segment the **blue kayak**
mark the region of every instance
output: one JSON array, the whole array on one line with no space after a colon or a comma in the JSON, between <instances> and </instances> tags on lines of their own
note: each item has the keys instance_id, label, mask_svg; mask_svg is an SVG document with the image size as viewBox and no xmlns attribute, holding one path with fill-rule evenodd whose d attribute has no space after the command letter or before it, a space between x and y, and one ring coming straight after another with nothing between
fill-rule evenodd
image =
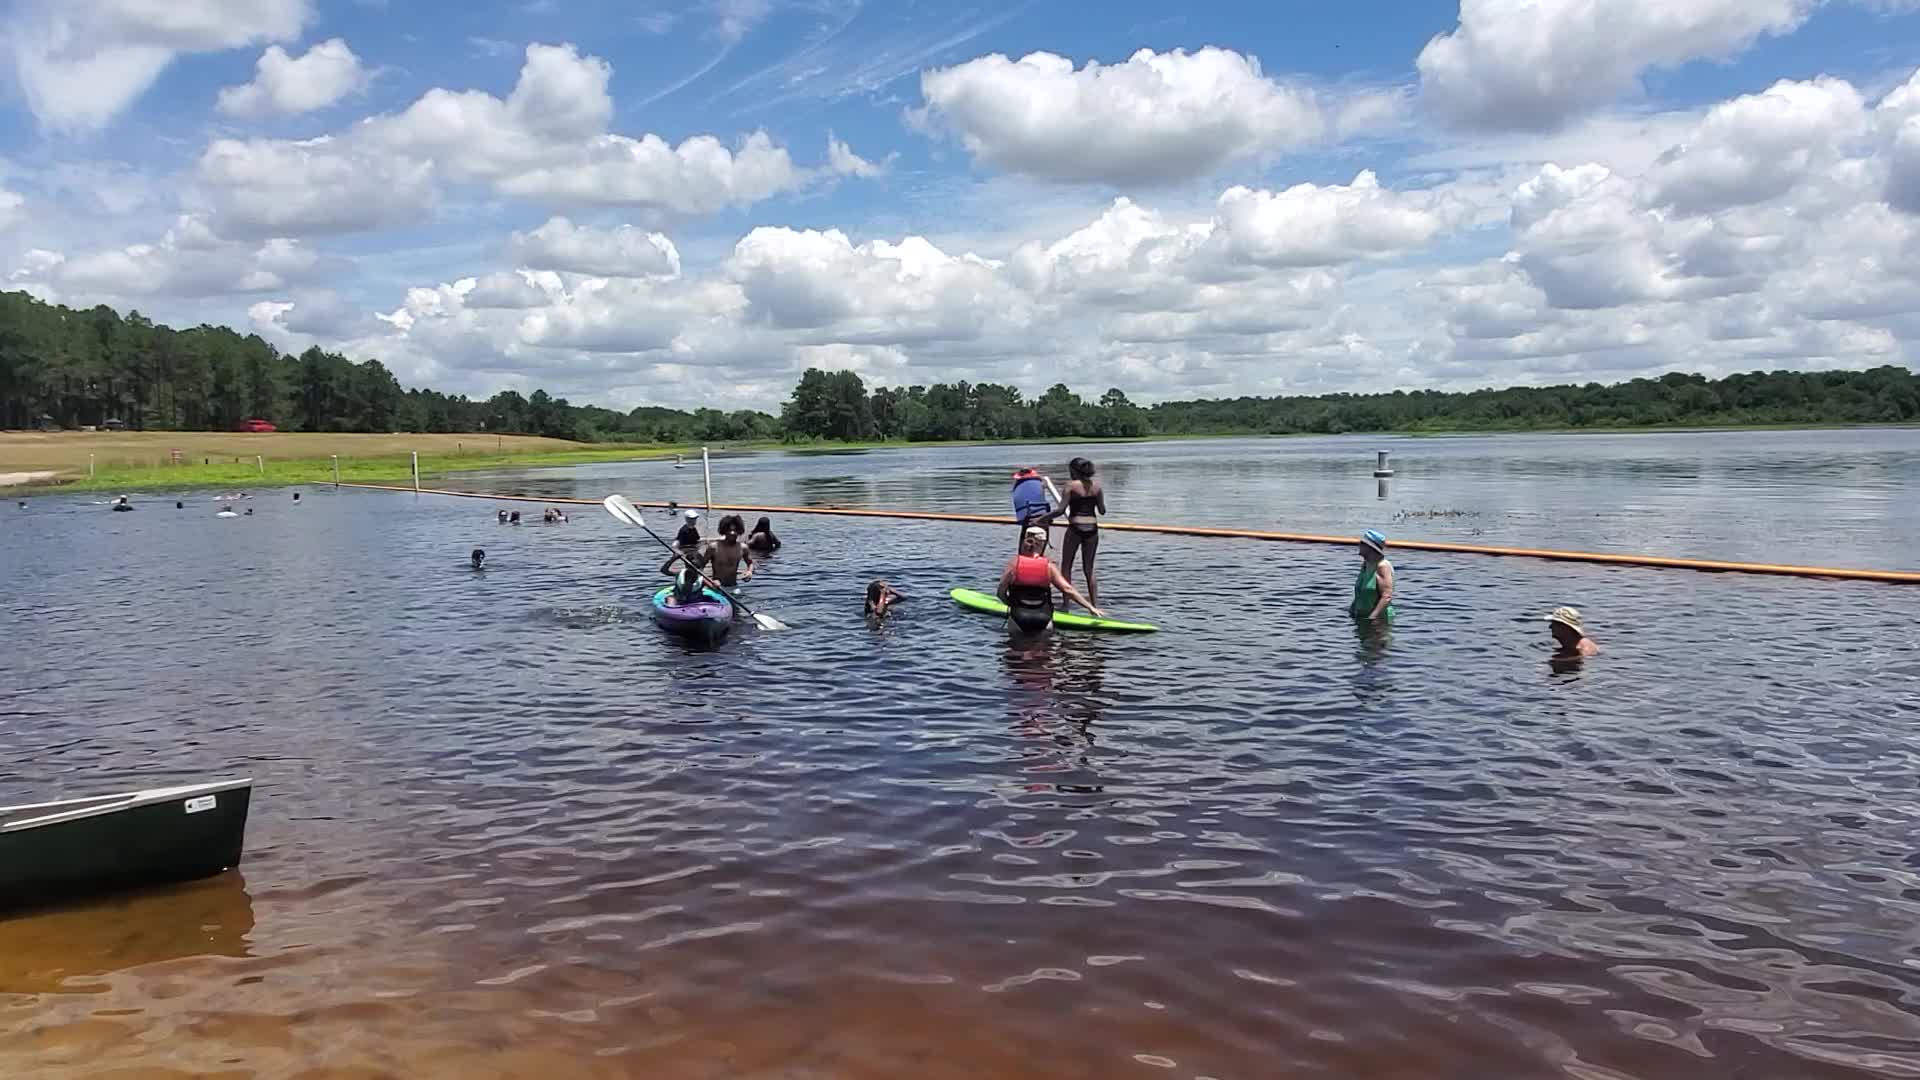
<instances>
[{"instance_id":1,"label":"blue kayak","mask_svg":"<svg viewBox=\"0 0 1920 1080\"><path fill-rule=\"evenodd\" d=\"M695 603L674 605L668 603L673 591L670 586L655 593L652 600L653 620L669 633L695 640L712 642L721 639L732 627L734 610L730 601L710 588L703 588L701 600Z\"/></svg>"}]
</instances>

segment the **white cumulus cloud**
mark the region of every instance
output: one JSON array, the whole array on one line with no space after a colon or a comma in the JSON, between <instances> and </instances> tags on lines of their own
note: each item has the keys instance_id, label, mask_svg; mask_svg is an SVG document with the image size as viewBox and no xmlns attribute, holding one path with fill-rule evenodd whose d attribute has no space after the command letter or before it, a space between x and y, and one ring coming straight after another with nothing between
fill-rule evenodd
<instances>
[{"instance_id":1,"label":"white cumulus cloud","mask_svg":"<svg viewBox=\"0 0 1920 1080\"><path fill-rule=\"evenodd\" d=\"M676 277L680 271L680 255L671 240L658 232L646 232L627 224L606 230L578 226L565 217L554 217L534 230L513 233L509 245L509 254L526 268L572 272L603 277Z\"/></svg>"},{"instance_id":2,"label":"white cumulus cloud","mask_svg":"<svg viewBox=\"0 0 1920 1080\"><path fill-rule=\"evenodd\" d=\"M437 192L433 162L370 152L351 141L326 136L308 141L220 139L209 146L197 163L196 178L210 205L213 222L222 235L237 237L340 233L417 221L435 205Z\"/></svg>"},{"instance_id":3,"label":"white cumulus cloud","mask_svg":"<svg viewBox=\"0 0 1920 1080\"><path fill-rule=\"evenodd\" d=\"M1312 91L1264 76L1256 59L1228 50L1208 47L1193 52L1140 50L1124 62L1106 66L1092 61L1077 69L1070 59L1041 51L1015 61L997 54L921 74L924 108L915 114L921 123L945 127L982 164L1047 180L1125 185L1164 183L1201 177L1229 162L1266 155L1321 137L1329 125Z\"/></svg>"},{"instance_id":4,"label":"white cumulus cloud","mask_svg":"<svg viewBox=\"0 0 1920 1080\"><path fill-rule=\"evenodd\" d=\"M434 205L444 184L481 184L502 195L550 207L624 207L654 216L699 215L751 204L804 187L836 167L802 168L764 132L753 132L731 145L712 135L693 135L675 145L656 135L628 136L606 130L613 116L609 64L570 45L532 44L512 91L504 99L480 90L429 89L405 109L368 118L334 135L310 140L219 140L202 155L197 175L201 195L223 225L243 232L300 235L371 228L418 218ZM852 159L839 160L840 171L853 171Z\"/></svg>"},{"instance_id":5,"label":"white cumulus cloud","mask_svg":"<svg viewBox=\"0 0 1920 1080\"><path fill-rule=\"evenodd\" d=\"M1783 34L1798 28L1818 4L1813 0L1461 0L1458 27L1429 41L1416 59L1425 103L1443 117L1468 127L1515 130L1548 130L1633 90L1642 71L1737 53L1762 36Z\"/></svg>"},{"instance_id":6,"label":"white cumulus cloud","mask_svg":"<svg viewBox=\"0 0 1920 1080\"><path fill-rule=\"evenodd\" d=\"M270 46L257 61L255 78L248 83L220 90L216 108L229 115L251 117L272 114L295 114L318 110L334 103L364 86L366 76L357 57L342 38L333 38L315 45L300 57L292 57L278 45Z\"/></svg>"},{"instance_id":7,"label":"white cumulus cloud","mask_svg":"<svg viewBox=\"0 0 1920 1080\"><path fill-rule=\"evenodd\" d=\"M0 32L24 100L44 127L62 132L102 127L138 99L178 56L295 39L314 15L310 0L16 0L11 12L0 19Z\"/></svg>"}]
</instances>

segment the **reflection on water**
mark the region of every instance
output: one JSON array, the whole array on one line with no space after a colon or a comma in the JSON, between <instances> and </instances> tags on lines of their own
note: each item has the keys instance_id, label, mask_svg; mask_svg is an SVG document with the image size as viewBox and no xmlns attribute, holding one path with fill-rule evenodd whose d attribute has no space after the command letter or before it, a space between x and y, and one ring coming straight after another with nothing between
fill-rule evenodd
<instances>
[{"instance_id":1,"label":"reflection on water","mask_svg":"<svg viewBox=\"0 0 1920 1080\"><path fill-rule=\"evenodd\" d=\"M20 914L0 920L0 999L9 994L99 992L104 975L163 962L201 957L243 957L248 955L248 940L256 922L243 874L231 872L202 881Z\"/></svg>"},{"instance_id":2,"label":"reflection on water","mask_svg":"<svg viewBox=\"0 0 1920 1080\"><path fill-rule=\"evenodd\" d=\"M1009 638L999 620L956 609L945 590L989 587L1008 555L1005 531L925 522L775 518L786 547L754 580L749 601L795 627L773 634L745 625L705 652L665 638L645 616L661 556L650 540L596 512L558 529L501 528L473 501L316 490L298 513L265 507L244 528L187 515L114 515L51 497L0 523L0 631L8 645L0 804L243 772L257 781L243 870L191 886L0 921L0 1076L1051 1077L1816 1077L1920 1075L1920 857L1915 856L1920 624L1911 590L1853 583L1760 579L1401 552L1391 630L1350 620L1351 551L1114 533L1101 544L1102 602L1163 626L1159 635ZM1793 478L1742 480L1706 503L1639 490L1648 470L1613 472L1611 499L1551 468L1521 486L1451 469L1448 440L1394 448L1402 508L1475 512L1409 520L1424 531L1534 523L1573 542L1601 535L1721 536L1858 502L1876 510L1791 541L1816 556L1826 539L1865 562L1910 562L1911 513L1887 483L1806 496ZM1369 443L1276 472L1254 446L1126 448L1132 473L1101 467L1127 515L1286 525L1376 520ZM896 471L890 457L717 460L716 485L785 498L808 476L840 476L892 505L921 483L935 506L999 511L1008 464L1031 454L1002 448ZM1578 605L1606 652L1570 670L1551 663L1544 611ZM861 593L878 576L912 597L883 622L863 619ZM618 487L684 498L670 466L629 466ZM494 481L602 493L615 482L548 477ZM1670 468L1727 478L1727 462L1690 453ZM487 574L456 569L474 545L488 549ZM1653 505L1640 526L1615 507Z\"/></svg>"}]
</instances>

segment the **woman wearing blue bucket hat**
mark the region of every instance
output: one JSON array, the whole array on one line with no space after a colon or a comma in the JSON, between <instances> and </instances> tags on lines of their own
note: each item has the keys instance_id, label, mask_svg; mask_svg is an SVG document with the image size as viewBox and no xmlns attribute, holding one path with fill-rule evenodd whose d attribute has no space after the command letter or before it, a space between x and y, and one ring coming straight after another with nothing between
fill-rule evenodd
<instances>
[{"instance_id":1,"label":"woman wearing blue bucket hat","mask_svg":"<svg viewBox=\"0 0 1920 1080\"><path fill-rule=\"evenodd\" d=\"M1379 530L1367 530L1360 540L1359 547L1362 563L1355 585L1350 614L1357 619L1392 621L1394 616L1392 603L1394 583L1393 567L1385 555L1387 539Z\"/></svg>"}]
</instances>

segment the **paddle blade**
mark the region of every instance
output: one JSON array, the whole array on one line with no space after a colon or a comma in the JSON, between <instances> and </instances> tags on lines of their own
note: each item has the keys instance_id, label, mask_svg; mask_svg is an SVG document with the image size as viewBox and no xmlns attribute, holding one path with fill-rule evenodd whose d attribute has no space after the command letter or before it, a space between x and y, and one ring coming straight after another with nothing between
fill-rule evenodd
<instances>
[{"instance_id":1,"label":"paddle blade","mask_svg":"<svg viewBox=\"0 0 1920 1080\"><path fill-rule=\"evenodd\" d=\"M756 612L752 616L754 622L761 629L771 631L781 631L791 629L788 625L769 615Z\"/></svg>"},{"instance_id":2,"label":"paddle blade","mask_svg":"<svg viewBox=\"0 0 1920 1080\"><path fill-rule=\"evenodd\" d=\"M643 520L639 510L624 495L614 494L606 497L602 502L603 507L613 516L629 524L642 524Z\"/></svg>"}]
</instances>

